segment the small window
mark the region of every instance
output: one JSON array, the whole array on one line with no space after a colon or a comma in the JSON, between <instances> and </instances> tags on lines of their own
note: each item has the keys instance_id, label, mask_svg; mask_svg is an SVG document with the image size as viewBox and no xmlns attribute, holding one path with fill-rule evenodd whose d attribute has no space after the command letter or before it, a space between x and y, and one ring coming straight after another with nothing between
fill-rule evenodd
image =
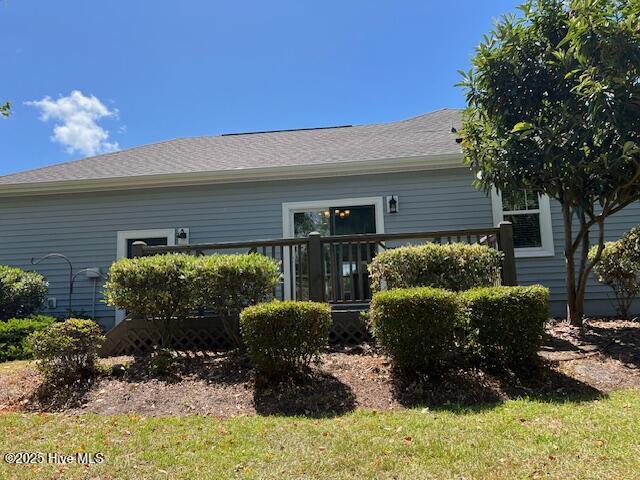
<instances>
[{"instance_id":1,"label":"small window","mask_svg":"<svg viewBox=\"0 0 640 480\"><path fill-rule=\"evenodd\" d=\"M509 191L499 192L494 189L492 196L495 223L502 221L510 221L513 225L514 246L518 257L535 256L552 256L554 252L549 200L547 196L542 196L527 190Z\"/></svg>"},{"instance_id":2,"label":"small window","mask_svg":"<svg viewBox=\"0 0 640 480\"><path fill-rule=\"evenodd\" d=\"M147 246L168 246L168 237L157 237L155 238L127 238L127 258L133 258L132 249L133 251L133 243L137 241L144 241Z\"/></svg>"}]
</instances>

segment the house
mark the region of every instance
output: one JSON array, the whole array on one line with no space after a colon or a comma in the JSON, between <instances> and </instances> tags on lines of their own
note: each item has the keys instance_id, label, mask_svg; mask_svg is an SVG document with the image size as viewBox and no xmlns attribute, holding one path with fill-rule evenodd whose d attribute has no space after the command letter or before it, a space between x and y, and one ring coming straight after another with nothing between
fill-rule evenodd
<instances>
[{"instance_id":1,"label":"house","mask_svg":"<svg viewBox=\"0 0 640 480\"><path fill-rule=\"evenodd\" d=\"M451 127L460 127L460 110L445 109L412 118L385 124L277 131L177 139L0 177L0 263L41 271L50 281L49 312L62 315L67 307L69 266L59 258L50 258L33 267L30 261L54 252L68 256L75 270L92 269L76 278L72 309L92 314L108 328L117 322L116 312L102 303L100 293L102 277L115 259L130 255L133 241L142 239L150 245L217 242L291 237L319 229L325 234L432 231L494 227L502 219L513 222L518 281L522 284L541 283L551 288L552 314L564 315L564 267L561 211L557 203L522 192L486 195L472 187L472 175L462 162L461 150ZM614 314L610 290L594 282L588 288L586 310L591 315ZM607 221L607 238L616 238L640 220L640 205L634 204Z\"/></svg>"}]
</instances>

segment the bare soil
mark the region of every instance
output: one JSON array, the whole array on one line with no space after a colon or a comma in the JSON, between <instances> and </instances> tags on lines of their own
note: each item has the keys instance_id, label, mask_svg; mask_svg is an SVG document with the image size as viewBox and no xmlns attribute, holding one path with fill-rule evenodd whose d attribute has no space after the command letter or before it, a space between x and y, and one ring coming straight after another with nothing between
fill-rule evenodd
<instances>
[{"instance_id":1,"label":"bare soil","mask_svg":"<svg viewBox=\"0 0 640 480\"><path fill-rule=\"evenodd\" d=\"M396 375L387 358L368 346L325 353L306 375L274 384L255 377L247 358L232 354L202 354L177 357L169 375L150 375L146 360L124 357L104 359L105 366L116 373L105 374L92 383L54 392L43 399L39 376L31 365L0 369L0 411L53 411L69 413L134 414L147 416L200 414L222 417L262 414L325 416L338 415L360 407L382 410L421 406L425 408L482 408L513 398L525 396L557 401L582 401L600 397L615 389L640 387L640 322L588 320L583 329L571 327L566 322L554 322L549 326L538 364L520 372L460 367L433 378L407 379Z\"/></svg>"}]
</instances>

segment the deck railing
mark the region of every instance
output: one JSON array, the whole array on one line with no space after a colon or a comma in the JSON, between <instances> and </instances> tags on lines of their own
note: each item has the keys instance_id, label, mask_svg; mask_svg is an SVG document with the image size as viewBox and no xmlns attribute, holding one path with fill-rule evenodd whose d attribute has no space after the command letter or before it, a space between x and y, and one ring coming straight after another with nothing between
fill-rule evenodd
<instances>
[{"instance_id":1,"label":"deck railing","mask_svg":"<svg viewBox=\"0 0 640 480\"><path fill-rule=\"evenodd\" d=\"M168 246L148 246L143 242L134 242L132 249L133 256L142 256L173 252L191 253L201 255L209 253L245 253L256 252L277 260L281 270L281 281L272 294L277 299L307 299L345 305L366 304L372 299L369 284L368 265L379 251L408 244L417 244L426 242L482 244L503 251L502 285L516 285L517 281L513 242L512 226L510 222L502 222L495 228L425 232L321 236L318 232L311 233L308 237Z\"/></svg>"}]
</instances>

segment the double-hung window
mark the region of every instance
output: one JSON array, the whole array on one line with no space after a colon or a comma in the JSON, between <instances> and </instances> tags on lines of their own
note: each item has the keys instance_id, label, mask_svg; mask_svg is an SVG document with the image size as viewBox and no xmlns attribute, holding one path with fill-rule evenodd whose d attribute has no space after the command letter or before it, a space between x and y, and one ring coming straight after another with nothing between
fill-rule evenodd
<instances>
[{"instance_id":1,"label":"double-hung window","mask_svg":"<svg viewBox=\"0 0 640 480\"><path fill-rule=\"evenodd\" d=\"M494 189L492 193L492 199L494 222L507 221L513 223L513 230L514 244L516 257L530 257L553 256L554 252L552 228L549 199L546 195L539 195L531 191L523 190L505 191L501 192Z\"/></svg>"}]
</instances>

